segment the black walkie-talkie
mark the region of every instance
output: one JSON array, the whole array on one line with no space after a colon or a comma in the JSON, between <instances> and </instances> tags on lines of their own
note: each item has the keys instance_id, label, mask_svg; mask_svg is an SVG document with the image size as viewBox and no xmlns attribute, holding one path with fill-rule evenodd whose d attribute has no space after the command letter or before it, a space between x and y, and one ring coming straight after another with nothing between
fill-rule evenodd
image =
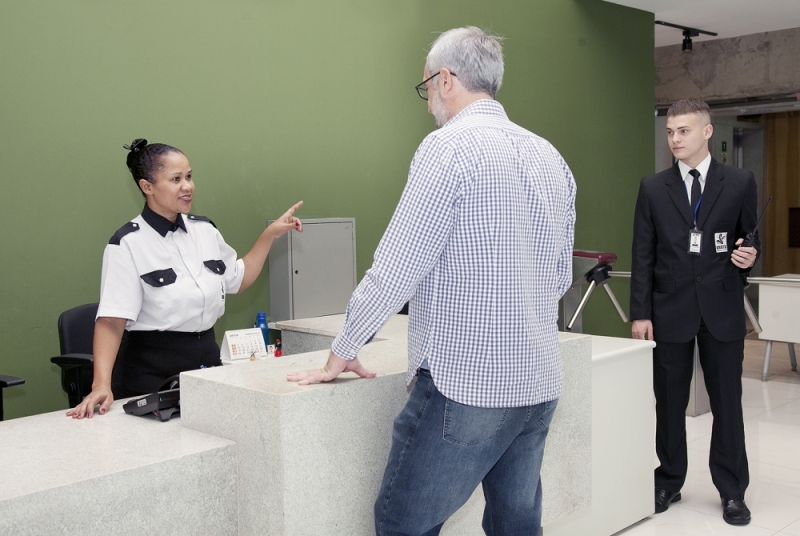
<instances>
[{"instance_id":1,"label":"black walkie-talkie","mask_svg":"<svg viewBox=\"0 0 800 536\"><path fill-rule=\"evenodd\" d=\"M761 214L758 219L752 232L748 233L740 247L752 247L754 244L755 234L757 230L758 226L766 211L768 206L772 199L772 195L767 202L762 210Z\"/></svg>"}]
</instances>

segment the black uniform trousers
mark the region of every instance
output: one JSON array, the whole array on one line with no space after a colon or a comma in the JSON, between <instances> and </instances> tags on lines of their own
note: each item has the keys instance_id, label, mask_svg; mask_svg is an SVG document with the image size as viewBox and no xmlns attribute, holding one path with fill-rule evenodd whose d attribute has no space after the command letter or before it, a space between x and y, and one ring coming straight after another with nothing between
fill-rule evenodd
<instances>
[{"instance_id":1,"label":"black uniform trousers","mask_svg":"<svg viewBox=\"0 0 800 536\"><path fill-rule=\"evenodd\" d=\"M709 465L712 480L722 498L743 500L745 491L749 483L749 471L746 453L742 408L741 403L742 387L741 383L744 339L728 342L716 341L702 321L697 336L699 356L709 397L713 420ZM694 352L694 339L684 343L657 342L653 355L654 383L657 422L656 433L656 451L661 465L655 470L655 487L674 492L680 491L685 481L687 470L687 452L685 414L690 396L690 384L693 372Z\"/></svg>"},{"instance_id":2,"label":"black uniform trousers","mask_svg":"<svg viewBox=\"0 0 800 536\"><path fill-rule=\"evenodd\" d=\"M145 395L156 392L166 379L181 372L206 367L221 366L220 349L216 342L213 328L201 332L152 331L125 331L116 360L112 376L112 390L116 399Z\"/></svg>"}]
</instances>

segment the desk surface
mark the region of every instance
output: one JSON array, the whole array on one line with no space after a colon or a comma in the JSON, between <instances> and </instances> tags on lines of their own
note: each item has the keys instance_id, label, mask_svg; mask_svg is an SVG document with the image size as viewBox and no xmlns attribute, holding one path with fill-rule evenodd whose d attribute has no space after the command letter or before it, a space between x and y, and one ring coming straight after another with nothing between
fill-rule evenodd
<instances>
[{"instance_id":1,"label":"desk surface","mask_svg":"<svg viewBox=\"0 0 800 536\"><path fill-rule=\"evenodd\" d=\"M276 329L319 335L336 337L344 324L345 314L338 314L328 316L275 322L274 325ZM377 334L374 341L385 340L407 340L408 316L396 314L390 317L386 324Z\"/></svg>"},{"instance_id":2,"label":"desk surface","mask_svg":"<svg viewBox=\"0 0 800 536\"><path fill-rule=\"evenodd\" d=\"M231 441L182 427L179 417L162 423L154 416L140 417L124 414L122 401L116 401L108 414L78 421L65 416L65 410L0 422L0 469L3 474L3 484L0 488L0 501L68 485L165 461L233 445Z\"/></svg>"},{"instance_id":3,"label":"desk surface","mask_svg":"<svg viewBox=\"0 0 800 536\"><path fill-rule=\"evenodd\" d=\"M340 314L321 317L274 322L275 329L318 335L335 337L343 326L345 315ZM390 340L406 341L408 329L408 316L397 314L390 317L388 321L375 337L373 341ZM585 334L575 333L559 332L559 341L565 341L581 337Z\"/></svg>"},{"instance_id":4,"label":"desk surface","mask_svg":"<svg viewBox=\"0 0 800 536\"><path fill-rule=\"evenodd\" d=\"M608 361L616 359L622 359L632 355L638 354L645 350L655 347L657 343L647 340L627 339L592 335L592 359L593 363Z\"/></svg>"}]
</instances>

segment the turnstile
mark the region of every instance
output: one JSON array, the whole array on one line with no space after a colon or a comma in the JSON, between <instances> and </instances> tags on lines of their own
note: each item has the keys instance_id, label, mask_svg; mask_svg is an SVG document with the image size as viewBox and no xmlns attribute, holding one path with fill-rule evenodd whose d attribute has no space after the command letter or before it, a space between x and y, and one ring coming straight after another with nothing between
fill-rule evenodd
<instances>
[{"instance_id":1,"label":"turnstile","mask_svg":"<svg viewBox=\"0 0 800 536\"><path fill-rule=\"evenodd\" d=\"M561 300L559 314L559 329L565 331L582 332L582 312L594 289L600 285L604 288L623 322L630 322L613 292L607 284L612 276L630 278L630 272L612 272L612 266L618 258L613 253L578 250L573 251L573 284ZM685 414L693 417L710 412L709 398L704 383L702 368L699 361L697 344L695 344L693 375L690 387L690 400ZM760 331L760 326L745 295L745 307L756 329ZM583 293L583 286L588 284L587 291Z\"/></svg>"},{"instance_id":2,"label":"turnstile","mask_svg":"<svg viewBox=\"0 0 800 536\"><path fill-rule=\"evenodd\" d=\"M561 300L559 308L559 330L582 333L582 311L596 287L603 287L624 323L629 319L622 309L615 295L607 284L611 277L612 265L618 260L614 253L579 250L574 250L572 260L573 282ZM583 290L583 286L589 284L585 294Z\"/></svg>"}]
</instances>

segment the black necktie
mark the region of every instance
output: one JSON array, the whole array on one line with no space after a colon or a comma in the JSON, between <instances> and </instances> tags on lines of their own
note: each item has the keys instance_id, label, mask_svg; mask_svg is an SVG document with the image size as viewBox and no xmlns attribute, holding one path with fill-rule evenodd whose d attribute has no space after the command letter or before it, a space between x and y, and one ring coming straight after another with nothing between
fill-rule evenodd
<instances>
[{"instance_id":1,"label":"black necktie","mask_svg":"<svg viewBox=\"0 0 800 536\"><path fill-rule=\"evenodd\" d=\"M696 207L701 195L700 172L695 169L693 169L688 172L693 176L693 180L691 190L691 205L693 211Z\"/></svg>"}]
</instances>

